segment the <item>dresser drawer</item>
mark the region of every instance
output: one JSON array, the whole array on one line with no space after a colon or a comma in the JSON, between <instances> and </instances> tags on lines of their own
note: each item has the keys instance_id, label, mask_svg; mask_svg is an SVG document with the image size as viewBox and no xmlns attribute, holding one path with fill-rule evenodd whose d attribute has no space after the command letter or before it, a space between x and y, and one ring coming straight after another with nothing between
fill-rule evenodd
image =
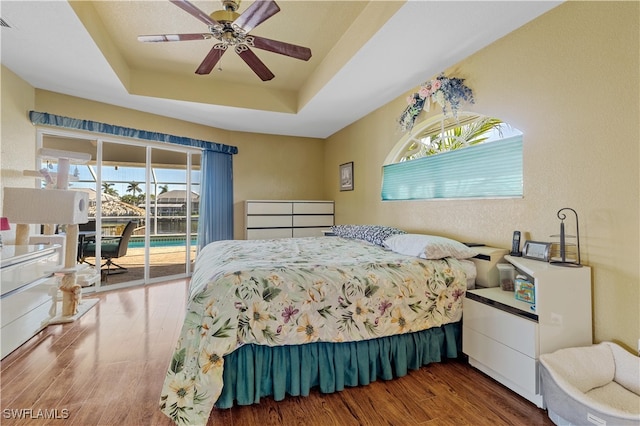
<instances>
[{"instance_id":1,"label":"dresser drawer","mask_svg":"<svg viewBox=\"0 0 640 426\"><path fill-rule=\"evenodd\" d=\"M248 240L265 239L292 238L292 228L280 228L282 229L275 228L270 229L248 229L246 232L246 237Z\"/></svg>"},{"instance_id":2,"label":"dresser drawer","mask_svg":"<svg viewBox=\"0 0 640 426\"><path fill-rule=\"evenodd\" d=\"M35 307L10 323L2 325L0 332L2 338L0 341L0 357L3 358L27 341L41 330L47 326L50 318L49 311L51 308L51 303L48 301Z\"/></svg>"},{"instance_id":3,"label":"dresser drawer","mask_svg":"<svg viewBox=\"0 0 640 426\"><path fill-rule=\"evenodd\" d=\"M10 323L26 313L47 302L52 300L52 290L57 289L58 277L52 277L39 280L11 293L0 299L1 324L3 326Z\"/></svg>"},{"instance_id":4,"label":"dresser drawer","mask_svg":"<svg viewBox=\"0 0 640 426\"><path fill-rule=\"evenodd\" d=\"M292 216L247 216L247 228L270 228L281 227L283 228L292 226Z\"/></svg>"},{"instance_id":5,"label":"dresser drawer","mask_svg":"<svg viewBox=\"0 0 640 426\"><path fill-rule=\"evenodd\" d=\"M334 203L330 202L297 202L293 204L293 214L327 214L334 215Z\"/></svg>"},{"instance_id":6,"label":"dresser drawer","mask_svg":"<svg viewBox=\"0 0 640 426\"><path fill-rule=\"evenodd\" d=\"M293 228L293 237L297 238L300 237L320 237L324 235L323 232L327 230L327 227L317 228L310 228L304 227L306 228Z\"/></svg>"},{"instance_id":7,"label":"dresser drawer","mask_svg":"<svg viewBox=\"0 0 640 426\"><path fill-rule=\"evenodd\" d=\"M271 214L283 214L288 215L292 214L293 210L292 203L290 202L247 202L246 209L246 214L251 215L258 214L256 215Z\"/></svg>"},{"instance_id":8,"label":"dresser drawer","mask_svg":"<svg viewBox=\"0 0 640 426\"><path fill-rule=\"evenodd\" d=\"M51 248L35 253L28 259L25 255L26 261L6 266L1 269L0 286L2 295L9 293L31 282L47 275L51 275L52 271L59 269L59 254L55 249ZM19 248L22 246L15 246Z\"/></svg>"},{"instance_id":9,"label":"dresser drawer","mask_svg":"<svg viewBox=\"0 0 640 426\"><path fill-rule=\"evenodd\" d=\"M333 225L334 217L333 215L297 215L293 217L293 227L315 226L316 227L321 226L330 227Z\"/></svg>"},{"instance_id":10,"label":"dresser drawer","mask_svg":"<svg viewBox=\"0 0 640 426\"><path fill-rule=\"evenodd\" d=\"M538 324L534 322L470 299L466 297L463 302L463 323L465 327L489 338L505 346L534 359L538 358Z\"/></svg>"}]
</instances>

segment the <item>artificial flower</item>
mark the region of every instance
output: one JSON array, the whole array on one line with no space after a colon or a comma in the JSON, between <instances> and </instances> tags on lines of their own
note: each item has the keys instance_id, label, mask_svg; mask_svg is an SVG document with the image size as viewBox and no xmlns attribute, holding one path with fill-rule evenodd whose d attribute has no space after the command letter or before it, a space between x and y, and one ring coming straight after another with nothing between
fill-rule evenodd
<instances>
[{"instance_id":1,"label":"artificial flower","mask_svg":"<svg viewBox=\"0 0 640 426\"><path fill-rule=\"evenodd\" d=\"M451 115L457 118L457 112L463 103L474 103L474 99L472 90L464 84L464 79L447 77L441 73L439 76L422 84L417 92L407 97L407 106L398 120L400 126L402 131L406 131L411 130L416 119L422 110L430 111L431 102L438 105L442 108L444 116Z\"/></svg>"}]
</instances>

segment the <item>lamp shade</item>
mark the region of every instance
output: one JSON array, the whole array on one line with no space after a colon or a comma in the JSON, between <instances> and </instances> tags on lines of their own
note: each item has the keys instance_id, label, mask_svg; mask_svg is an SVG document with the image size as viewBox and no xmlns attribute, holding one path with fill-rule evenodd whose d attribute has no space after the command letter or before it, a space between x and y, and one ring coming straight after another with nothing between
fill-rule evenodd
<instances>
[{"instance_id":1,"label":"lamp shade","mask_svg":"<svg viewBox=\"0 0 640 426\"><path fill-rule=\"evenodd\" d=\"M9 221L7 217L1 217L0 220L0 231L5 231L10 229Z\"/></svg>"},{"instance_id":2,"label":"lamp shade","mask_svg":"<svg viewBox=\"0 0 640 426\"><path fill-rule=\"evenodd\" d=\"M20 224L76 224L88 222L88 194L84 192L50 189L14 188L4 187L3 214L10 222Z\"/></svg>"}]
</instances>

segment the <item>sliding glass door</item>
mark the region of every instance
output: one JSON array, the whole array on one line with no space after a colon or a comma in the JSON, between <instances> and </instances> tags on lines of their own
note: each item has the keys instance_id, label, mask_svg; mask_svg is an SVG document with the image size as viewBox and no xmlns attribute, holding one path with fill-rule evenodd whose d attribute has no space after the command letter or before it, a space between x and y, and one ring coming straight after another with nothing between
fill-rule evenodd
<instances>
[{"instance_id":1,"label":"sliding glass door","mask_svg":"<svg viewBox=\"0 0 640 426\"><path fill-rule=\"evenodd\" d=\"M149 230L150 242L150 268L149 275L151 279L160 278L183 273L190 273L191 262L195 257L195 252L197 245L197 224L200 193L199 170L193 170L193 163L199 168L199 154L195 154L171 152L157 148L151 148L151 154L152 164L163 164L150 169L152 189L145 208L150 214ZM193 173L188 173L191 168Z\"/></svg>"},{"instance_id":2,"label":"sliding glass door","mask_svg":"<svg viewBox=\"0 0 640 426\"><path fill-rule=\"evenodd\" d=\"M200 186L200 151L196 149L165 144L101 138L92 139L84 135L42 131L39 135L39 141L42 147L91 154L91 160L86 164L71 165L75 176L70 184L70 190L88 191L90 201L89 211L90 223L80 228L95 230L92 236L95 240L88 253L96 257L82 256L79 246L80 263L101 269L102 280L94 285L96 289L114 288L149 283L188 276L195 256ZM113 245L126 238L125 244L114 256ZM50 161L42 166L54 169L58 166ZM122 235L130 222L133 232Z\"/></svg>"}]
</instances>

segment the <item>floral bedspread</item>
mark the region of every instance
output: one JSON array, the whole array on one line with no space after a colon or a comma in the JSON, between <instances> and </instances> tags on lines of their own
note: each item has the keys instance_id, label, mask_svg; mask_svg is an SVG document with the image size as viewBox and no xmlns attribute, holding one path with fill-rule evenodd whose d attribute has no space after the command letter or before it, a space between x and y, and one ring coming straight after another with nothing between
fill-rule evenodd
<instances>
[{"instance_id":1,"label":"floral bedspread","mask_svg":"<svg viewBox=\"0 0 640 426\"><path fill-rule=\"evenodd\" d=\"M214 242L204 248L198 256L192 280L185 321L162 390L160 404L162 411L178 424L204 425L222 389L223 357L242 345L250 343L269 346L302 344L319 341L330 342L354 341L422 330L461 320L462 301L466 288L466 276L458 261L451 258L436 261L401 255L365 242L334 237L318 237L269 240L239 240Z\"/></svg>"}]
</instances>

